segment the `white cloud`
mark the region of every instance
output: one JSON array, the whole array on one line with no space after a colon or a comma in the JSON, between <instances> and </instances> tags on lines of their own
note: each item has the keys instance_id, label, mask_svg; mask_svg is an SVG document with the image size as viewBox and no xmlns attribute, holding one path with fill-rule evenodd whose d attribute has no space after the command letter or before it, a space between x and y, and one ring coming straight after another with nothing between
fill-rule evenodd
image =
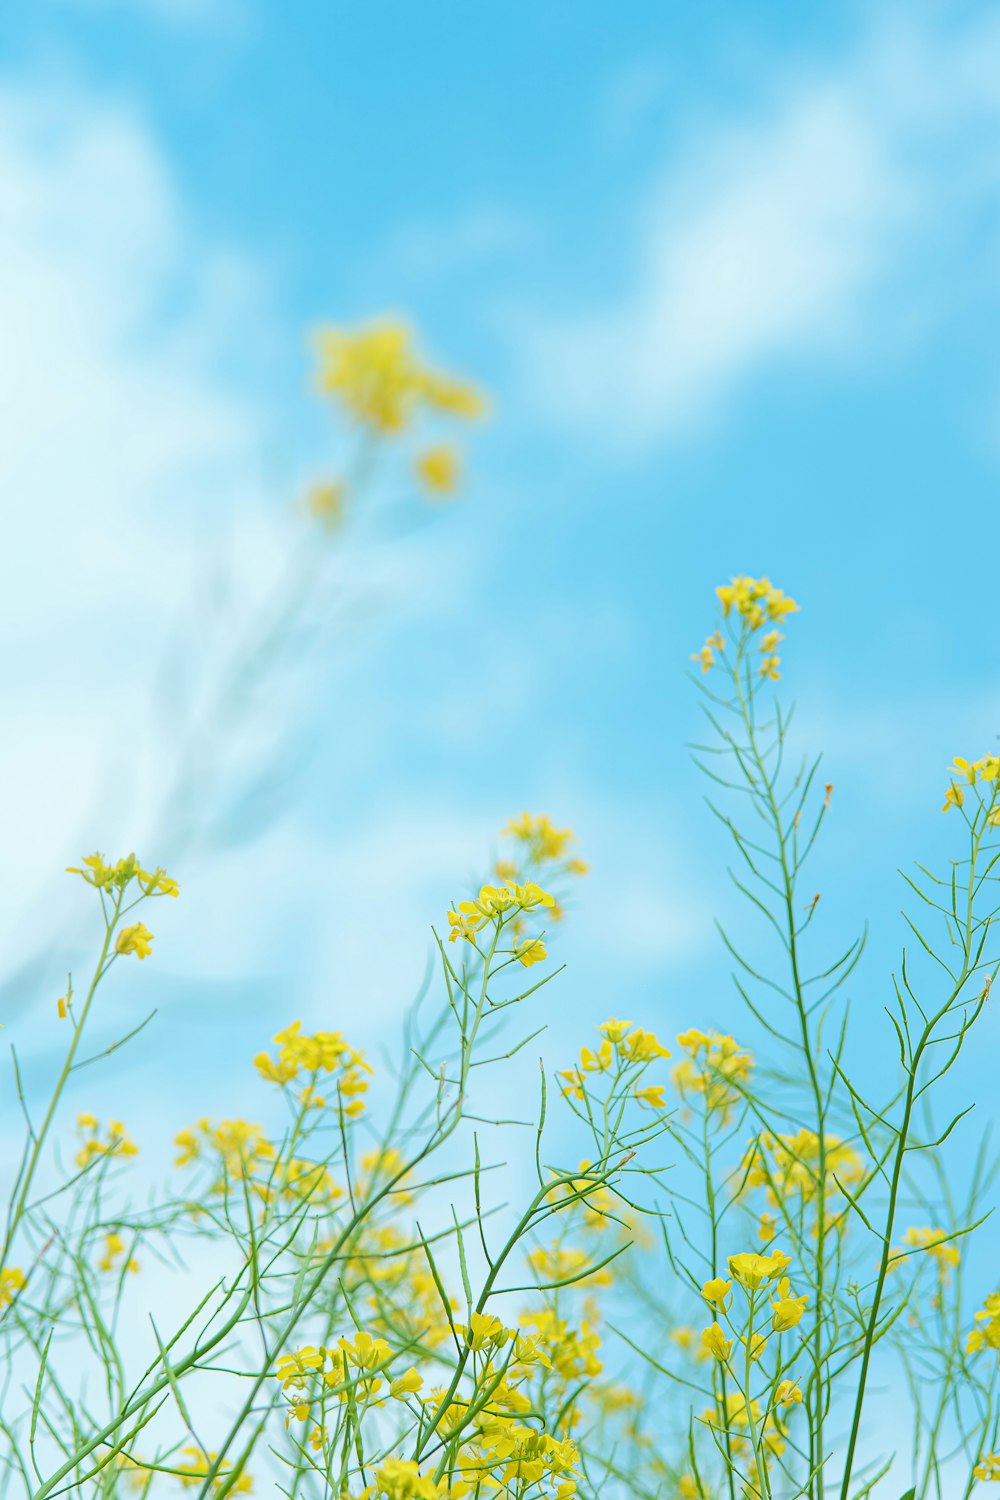
<instances>
[{"instance_id":1,"label":"white cloud","mask_svg":"<svg viewBox=\"0 0 1000 1500\"><path fill-rule=\"evenodd\" d=\"M637 445L704 423L735 388L776 360L844 354L877 346L919 276L918 257L935 255L957 224L967 234L967 208L994 190L998 162L991 144L1000 112L1000 25L991 17L959 30L878 27L850 60L827 73L773 81L755 119L725 119L693 132L645 204L627 292L576 316L526 319L521 330L536 390L553 411L606 440Z\"/></svg>"},{"instance_id":2,"label":"white cloud","mask_svg":"<svg viewBox=\"0 0 1000 1500\"><path fill-rule=\"evenodd\" d=\"M5 720L17 729L0 746L0 816L7 845L20 849L22 891L54 866L112 762L136 743L163 631L172 613L189 609L198 559L198 534L218 529L235 504L257 490L257 457L265 423L257 403L231 376L250 330L265 322L266 297L251 268L228 251L203 244L190 222L157 145L140 119L126 107L46 88L0 84L0 234L5 249L0 308L4 339L0 355L0 481L5 499L4 545L0 551L0 644L6 663Z\"/></svg>"}]
</instances>

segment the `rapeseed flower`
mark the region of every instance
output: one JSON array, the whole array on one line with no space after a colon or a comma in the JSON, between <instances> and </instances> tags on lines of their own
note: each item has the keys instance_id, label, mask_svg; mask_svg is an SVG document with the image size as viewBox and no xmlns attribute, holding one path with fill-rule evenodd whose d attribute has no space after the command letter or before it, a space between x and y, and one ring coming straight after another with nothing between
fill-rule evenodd
<instances>
[{"instance_id":1,"label":"rapeseed flower","mask_svg":"<svg viewBox=\"0 0 1000 1500\"><path fill-rule=\"evenodd\" d=\"M755 1290L765 1283L778 1278L790 1262L789 1257L779 1250L765 1256L755 1252L743 1252L728 1257L728 1263L731 1275L747 1290Z\"/></svg>"},{"instance_id":2,"label":"rapeseed flower","mask_svg":"<svg viewBox=\"0 0 1000 1500\"><path fill-rule=\"evenodd\" d=\"M713 1322L702 1331L701 1342L705 1350L714 1358L723 1363L727 1362L731 1355L734 1341L726 1339L723 1329L717 1322Z\"/></svg>"},{"instance_id":3,"label":"rapeseed flower","mask_svg":"<svg viewBox=\"0 0 1000 1500\"><path fill-rule=\"evenodd\" d=\"M153 935L143 923L139 922L122 929L117 935L115 943L115 951L121 955L135 954L138 959L142 960L152 952Z\"/></svg>"}]
</instances>

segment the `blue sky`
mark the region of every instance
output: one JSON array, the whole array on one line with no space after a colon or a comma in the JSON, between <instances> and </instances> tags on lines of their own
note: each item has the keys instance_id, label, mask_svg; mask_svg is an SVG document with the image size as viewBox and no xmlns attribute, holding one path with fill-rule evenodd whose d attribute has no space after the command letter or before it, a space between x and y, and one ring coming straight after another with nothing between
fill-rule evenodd
<instances>
[{"instance_id":1,"label":"blue sky","mask_svg":"<svg viewBox=\"0 0 1000 1500\"><path fill-rule=\"evenodd\" d=\"M20 863L5 876L11 971L26 963L41 1008L60 991L63 953L33 961L44 936L76 920L79 894L54 874L83 850L140 844L172 759L169 726L153 731L153 679L171 640L196 659L205 569L231 555L241 609L263 588L290 496L338 459L325 416L309 392L308 329L399 308L415 319L434 355L492 391L496 417L471 442L471 485L452 511L352 564L348 585L375 602L373 622L320 650L293 797L267 835L191 862L151 964L116 980L121 1014L154 1000L188 1070L156 1130L213 1090L219 1112L238 1107L243 1076L217 1073L216 1048L248 1055L293 1013L334 1025L349 1010L375 1048L420 980L429 926L488 856L495 827L524 806L575 826L594 869L562 944L570 968L549 999L553 1063L580 1044L580 1021L619 1011L662 1029L738 1017L711 917L732 910L720 844L683 745L699 732L687 658L711 626L713 585L736 572L767 572L803 604L789 631L784 688L798 701L801 743L826 750L837 799L817 874L832 945L870 916L872 948L854 986L860 1049L870 1056L901 935L898 865L948 859L957 833L938 812L950 756L990 751L1000 730L1000 684L991 632L991 515L1000 476L999 221L1000 26L987 5L608 7L602 4L258 5L246 0L10 0L0 50L5 346L0 355L6 529L0 572L9 718L0 812ZM970 1082L987 1104L995 1020ZM141 1056L127 1081L143 1108Z\"/></svg>"}]
</instances>

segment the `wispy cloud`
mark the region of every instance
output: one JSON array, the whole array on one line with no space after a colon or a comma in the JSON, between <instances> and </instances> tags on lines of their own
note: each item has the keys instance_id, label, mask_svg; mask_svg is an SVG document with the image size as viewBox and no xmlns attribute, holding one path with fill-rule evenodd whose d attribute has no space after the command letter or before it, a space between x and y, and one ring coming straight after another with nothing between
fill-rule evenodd
<instances>
[{"instance_id":1,"label":"wispy cloud","mask_svg":"<svg viewBox=\"0 0 1000 1500\"><path fill-rule=\"evenodd\" d=\"M941 284L940 252L967 254L975 207L994 191L998 164L991 145L1000 111L1000 25L991 15L963 27L876 24L852 55L832 68L784 70L765 85L753 117L719 119L692 130L648 194L625 294L571 316L527 318L520 328L533 386L552 412L587 428L596 440L639 446L705 424L736 389L777 362L867 353L886 338L908 295L914 307L927 299L919 278L923 259Z\"/></svg>"},{"instance_id":2,"label":"wispy cloud","mask_svg":"<svg viewBox=\"0 0 1000 1500\"><path fill-rule=\"evenodd\" d=\"M201 240L157 144L139 117L125 106L24 83L0 86L0 173L5 184L0 216L4 255L0 310L5 336L0 358L0 480L5 498L4 546L0 555L0 645L9 664L6 692L7 721L19 727L0 747L5 838L23 850L22 888L46 869L85 809L97 779L135 734L165 623L189 598L197 573L198 545L183 534L194 525L208 530L255 488L264 414L231 372L250 329L261 325L266 300L255 271L241 258Z\"/></svg>"}]
</instances>

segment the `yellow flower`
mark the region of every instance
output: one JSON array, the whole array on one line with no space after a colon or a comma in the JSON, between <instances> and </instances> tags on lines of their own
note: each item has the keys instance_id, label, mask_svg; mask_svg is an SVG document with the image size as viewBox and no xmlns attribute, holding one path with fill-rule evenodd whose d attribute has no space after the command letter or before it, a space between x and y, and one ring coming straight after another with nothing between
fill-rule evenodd
<instances>
[{"instance_id":1,"label":"yellow flower","mask_svg":"<svg viewBox=\"0 0 1000 1500\"><path fill-rule=\"evenodd\" d=\"M145 888L145 895L166 895L176 898L179 894L179 883L171 877L167 876L163 870L158 869L150 873L138 868L136 872L140 884Z\"/></svg>"},{"instance_id":2,"label":"yellow flower","mask_svg":"<svg viewBox=\"0 0 1000 1500\"><path fill-rule=\"evenodd\" d=\"M506 1329L498 1317L476 1312L470 1314L470 1325L456 1325L458 1331L464 1335L470 1348L475 1351L481 1350L485 1347L500 1348L514 1337L514 1330Z\"/></svg>"},{"instance_id":3,"label":"yellow flower","mask_svg":"<svg viewBox=\"0 0 1000 1500\"><path fill-rule=\"evenodd\" d=\"M641 1087L637 1085L633 1091L634 1096L640 1104L656 1109L665 1109L664 1085L647 1085Z\"/></svg>"},{"instance_id":4,"label":"yellow flower","mask_svg":"<svg viewBox=\"0 0 1000 1500\"><path fill-rule=\"evenodd\" d=\"M747 1187L766 1186L768 1200L775 1205L784 1198L797 1193L805 1204L820 1195L819 1167L821 1142L817 1133L803 1127L798 1133L774 1136L764 1132L751 1147L744 1161ZM850 1186L864 1178L864 1163L853 1147L833 1134L827 1134L823 1143L825 1170L823 1185L825 1196L829 1197L837 1192L839 1184Z\"/></svg>"},{"instance_id":5,"label":"yellow flower","mask_svg":"<svg viewBox=\"0 0 1000 1500\"><path fill-rule=\"evenodd\" d=\"M713 1322L701 1333L701 1342L705 1349L717 1360L724 1363L730 1358L734 1341L726 1339L722 1328L717 1322Z\"/></svg>"},{"instance_id":6,"label":"yellow flower","mask_svg":"<svg viewBox=\"0 0 1000 1500\"><path fill-rule=\"evenodd\" d=\"M141 961L152 952L153 935L142 922L125 927L118 933L115 944L115 949L118 954L124 955L135 954Z\"/></svg>"},{"instance_id":7,"label":"yellow flower","mask_svg":"<svg viewBox=\"0 0 1000 1500\"><path fill-rule=\"evenodd\" d=\"M785 1331L795 1326L800 1322L809 1299L807 1295L796 1297L791 1295L789 1278L783 1276L777 1285L777 1299L771 1298L772 1314L772 1326L776 1332Z\"/></svg>"},{"instance_id":8,"label":"yellow flower","mask_svg":"<svg viewBox=\"0 0 1000 1500\"><path fill-rule=\"evenodd\" d=\"M774 1237L776 1230L776 1224L775 1217L768 1213L762 1213L759 1218L758 1237L762 1243L769 1243Z\"/></svg>"},{"instance_id":9,"label":"yellow flower","mask_svg":"<svg viewBox=\"0 0 1000 1500\"><path fill-rule=\"evenodd\" d=\"M418 409L424 406L460 419L481 415L485 402L473 387L422 367L414 349L410 329L400 322L384 318L356 331L332 328L321 330L318 339L320 389L336 398L354 420L384 437L401 433Z\"/></svg>"},{"instance_id":10,"label":"yellow flower","mask_svg":"<svg viewBox=\"0 0 1000 1500\"><path fill-rule=\"evenodd\" d=\"M389 1500L444 1500L447 1491L428 1474L422 1475L416 1461L391 1458L386 1458L376 1473L379 1492Z\"/></svg>"},{"instance_id":11,"label":"yellow flower","mask_svg":"<svg viewBox=\"0 0 1000 1500\"><path fill-rule=\"evenodd\" d=\"M19 1268L11 1266L0 1270L0 1310L12 1302L15 1296L26 1284L26 1279L23 1272Z\"/></svg>"},{"instance_id":12,"label":"yellow flower","mask_svg":"<svg viewBox=\"0 0 1000 1500\"><path fill-rule=\"evenodd\" d=\"M187 1462L177 1466L176 1473L185 1487L200 1487L218 1456L214 1451L205 1452L198 1447L188 1446L182 1450L182 1456ZM213 1486L216 1490L226 1483L228 1493L249 1493L252 1489L252 1477L242 1471L230 1486L230 1482L232 1466L224 1461L213 1479Z\"/></svg>"},{"instance_id":13,"label":"yellow flower","mask_svg":"<svg viewBox=\"0 0 1000 1500\"><path fill-rule=\"evenodd\" d=\"M732 1281L716 1277L704 1282L702 1294L705 1300L720 1311L724 1310L726 1299L732 1287Z\"/></svg>"},{"instance_id":14,"label":"yellow flower","mask_svg":"<svg viewBox=\"0 0 1000 1500\"><path fill-rule=\"evenodd\" d=\"M97 1118L89 1112L83 1112L77 1115L77 1128L87 1136L74 1158L77 1166L84 1169L95 1157L113 1153L126 1158L138 1154L138 1147L130 1137L121 1121L109 1121L107 1125L107 1139L102 1141L99 1136L100 1127Z\"/></svg>"},{"instance_id":15,"label":"yellow flower","mask_svg":"<svg viewBox=\"0 0 1000 1500\"><path fill-rule=\"evenodd\" d=\"M741 1342L747 1350L750 1361L754 1362L760 1359L766 1349L767 1343L767 1336L758 1332L751 1335L749 1340L745 1337L741 1337Z\"/></svg>"},{"instance_id":16,"label":"yellow flower","mask_svg":"<svg viewBox=\"0 0 1000 1500\"><path fill-rule=\"evenodd\" d=\"M728 1263L731 1274L741 1285L750 1290L755 1290L765 1282L776 1278L785 1270L791 1259L779 1250L767 1256L752 1252L744 1252L728 1257Z\"/></svg>"},{"instance_id":17,"label":"yellow flower","mask_svg":"<svg viewBox=\"0 0 1000 1500\"><path fill-rule=\"evenodd\" d=\"M730 584L717 587L716 592L721 604L723 615L728 616L733 609L746 620L751 630L757 630L766 620L777 621L798 610L799 606L766 578L756 579L745 576L740 576L733 579Z\"/></svg>"},{"instance_id":18,"label":"yellow flower","mask_svg":"<svg viewBox=\"0 0 1000 1500\"><path fill-rule=\"evenodd\" d=\"M910 1227L903 1236L903 1244L908 1247L924 1251L934 1259L937 1264L939 1277L944 1282L949 1279L950 1269L960 1264L960 1252L957 1246L948 1242L948 1234L944 1229L925 1227ZM897 1252L892 1259L897 1259L902 1252Z\"/></svg>"},{"instance_id":19,"label":"yellow flower","mask_svg":"<svg viewBox=\"0 0 1000 1500\"><path fill-rule=\"evenodd\" d=\"M113 885L123 888L133 877L138 867L135 856L131 855L118 861L113 865L107 864L102 854L96 853L83 858L82 863L87 868L67 867L67 873L77 873L97 889L107 889Z\"/></svg>"},{"instance_id":20,"label":"yellow flower","mask_svg":"<svg viewBox=\"0 0 1000 1500\"><path fill-rule=\"evenodd\" d=\"M475 934L486 922L496 920L503 921L507 914L532 910L538 906L552 908L556 905L554 897L540 888L535 882L529 881L523 884L512 883L498 887L489 884L482 886L476 900L458 902L458 908L447 913L449 927L448 940L453 941L460 937L474 943Z\"/></svg>"},{"instance_id":21,"label":"yellow flower","mask_svg":"<svg viewBox=\"0 0 1000 1500\"><path fill-rule=\"evenodd\" d=\"M581 1049L580 1058L581 1070L586 1073L606 1071L611 1068L614 1058L611 1042L605 1039L596 1053L585 1047Z\"/></svg>"},{"instance_id":22,"label":"yellow flower","mask_svg":"<svg viewBox=\"0 0 1000 1500\"><path fill-rule=\"evenodd\" d=\"M690 1055L674 1068L672 1074L674 1085L683 1097L693 1094L703 1095L707 1110L719 1113L725 1122L738 1100L754 1066L753 1057L730 1036L703 1032L695 1027L677 1035L677 1043Z\"/></svg>"},{"instance_id":23,"label":"yellow flower","mask_svg":"<svg viewBox=\"0 0 1000 1500\"><path fill-rule=\"evenodd\" d=\"M454 448L448 445L438 445L422 453L417 459L415 465L417 476L426 489L433 494L452 494L457 487L459 476L459 463L458 456Z\"/></svg>"},{"instance_id":24,"label":"yellow flower","mask_svg":"<svg viewBox=\"0 0 1000 1500\"><path fill-rule=\"evenodd\" d=\"M279 1356L276 1362L275 1373L283 1388L299 1390L304 1387L310 1374L323 1368L325 1355L323 1351L312 1346L305 1346L291 1353Z\"/></svg>"},{"instance_id":25,"label":"yellow flower","mask_svg":"<svg viewBox=\"0 0 1000 1500\"><path fill-rule=\"evenodd\" d=\"M972 1353L984 1349L995 1350L1000 1358L1000 1292L988 1294L985 1300L983 1309L975 1314L976 1327L969 1334L966 1346L967 1352Z\"/></svg>"},{"instance_id":26,"label":"yellow flower","mask_svg":"<svg viewBox=\"0 0 1000 1500\"><path fill-rule=\"evenodd\" d=\"M622 1040L632 1023L631 1021L617 1021L613 1016L610 1021L602 1021L597 1030L607 1037L608 1041L616 1044Z\"/></svg>"},{"instance_id":27,"label":"yellow flower","mask_svg":"<svg viewBox=\"0 0 1000 1500\"><path fill-rule=\"evenodd\" d=\"M974 1476L978 1481L993 1482L1000 1482L1000 1454L991 1453L982 1456L973 1471Z\"/></svg>"},{"instance_id":28,"label":"yellow flower","mask_svg":"<svg viewBox=\"0 0 1000 1500\"><path fill-rule=\"evenodd\" d=\"M125 1252L126 1246L124 1239L116 1232L109 1232L104 1235L105 1244L104 1251L97 1261L98 1269L108 1272L118 1269L118 1262ZM138 1262L133 1258L128 1258L125 1267L127 1271L133 1273L138 1272L139 1268Z\"/></svg>"},{"instance_id":29,"label":"yellow flower","mask_svg":"<svg viewBox=\"0 0 1000 1500\"><path fill-rule=\"evenodd\" d=\"M803 1399L800 1387L790 1380L785 1379L779 1383L775 1393L775 1402L779 1405L789 1406L793 1404L800 1404Z\"/></svg>"},{"instance_id":30,"label":"yellow flower","mask_svg":"<svg viewBox=\"0 0 1000 1500\"><path fill-rule=\"evenodd\" d=\"M620 1042L620 1051L631 1062L648 1062L660 1058L668 1058L672 1055L669 1049L663 1046L654 1033L637 1028Z\"/></svg>"},{"instance_id":31,"label":"yellow flower","mask_svg":"<svg viewBox=\"0 0 1000 1500\"><path fill-rule=\"evenodd\" d=\"M414 1393L419 1390L423 1383L421 1375L412 1366L404 1375L391 1381L390 1386L390 1396L400 1399L406 1395Z\"/></svg>"},{"instance_id":32,"label":"yellow flower","mask_svg":"<svg viewBox=\"0 0 1000 1500\"><path fill-rule=\"evenodd\" d=\"M266 1165L267 1174L277 1153L260 1126L240 1119L222 1120L213 1127L206 1116L194 1126L180 1131L175 1137L175 1145L180 1149L174 1163L180 1167L200 1158L206 1148L217 1156L221 1174L211 1188L214 1193L225 1194L229 1181L252 1181L257 1168Z\"/></svg>"},{"instance_id":33,"label":"yellow flower","mask_svg":"<svg viewBox=\"0 0 1000 1500\"><path fill-rule=\"evenodd\" d=\"M516 943L514 951L519 962L527 968L537 963L545 960L547 956L547 951L542 939L522 939Z\"/></svg>"},{"instance_id":34,"label":"yellow flower","mask_svg":"<svg viewBox=\"0 0 1000 1500\"><path fill-rule=\"evenodd\" d=\"M577 1069L569 1069L559 1071L559 1076L567 1080L566 1086L561 1090L564 1097L568 1096L581 1100L585 1099L585 1078Z\"/></svg>"},{"instance_id":35,"label":"yellow flower","mask_svg":"<svg viewBox=\"0 0 1000 1500\"><path fill-rule=\"evenodd\" d=\"M941 810L945 812L952 806L960 808L964 805L964 792L960 787L953 783L947 788L945 795L945 800Z\"/></svg>"}]
</instances>

